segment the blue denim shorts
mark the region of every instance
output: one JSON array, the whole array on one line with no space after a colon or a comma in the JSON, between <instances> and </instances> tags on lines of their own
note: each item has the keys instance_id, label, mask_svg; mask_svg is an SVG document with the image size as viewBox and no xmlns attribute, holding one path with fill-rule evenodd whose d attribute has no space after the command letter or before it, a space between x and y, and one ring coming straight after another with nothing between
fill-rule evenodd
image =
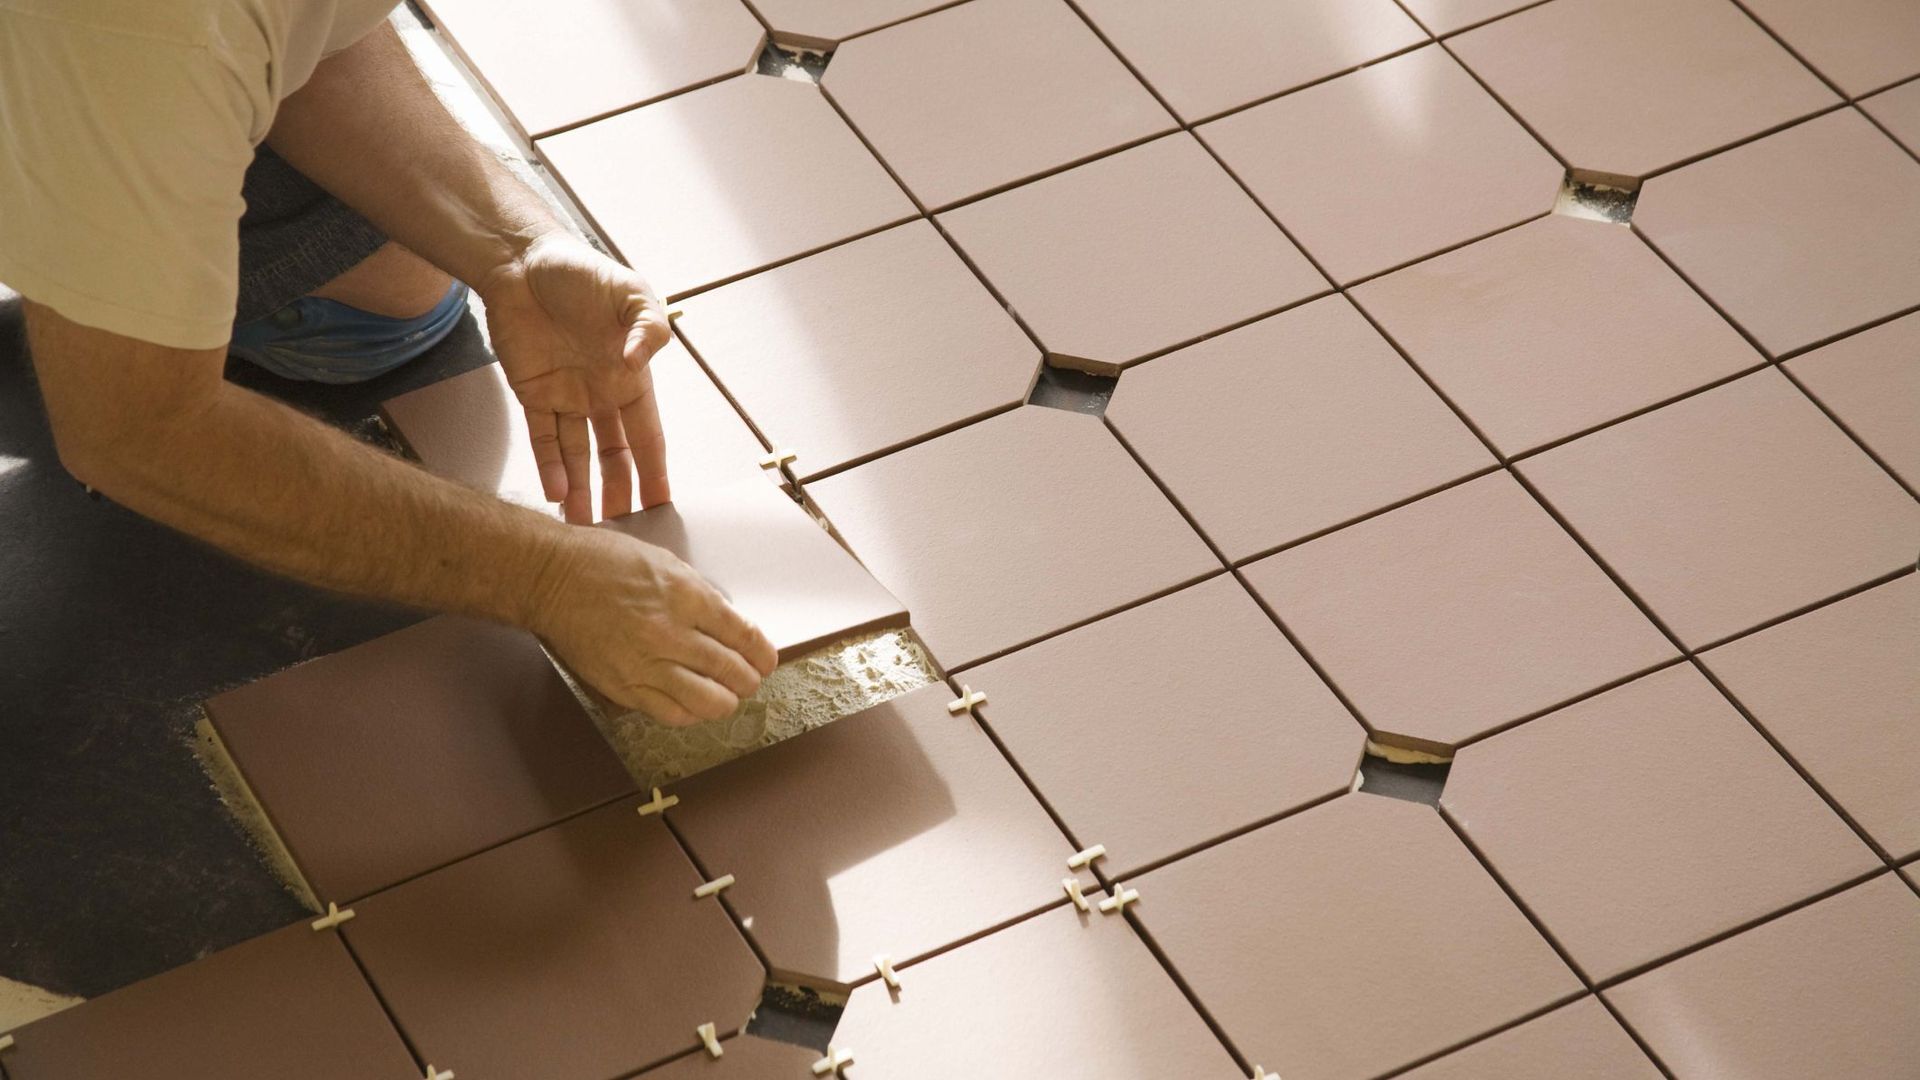
<instances>
[{"instance_id":1,"label":"blue denim shorts","mask_svg":"<svg viewBox=\"0 0 1920 1080\"><path fill-rule=\"evenodd\" d=\"M235 324L228 352L287 379L338 384L362 382L386 373L413 359L445 338L466 310L467 286L455 281L437 306L419 317L404 319L377 315L326 298L302 297L267 316Z\"/></svg>"}]
</instances>

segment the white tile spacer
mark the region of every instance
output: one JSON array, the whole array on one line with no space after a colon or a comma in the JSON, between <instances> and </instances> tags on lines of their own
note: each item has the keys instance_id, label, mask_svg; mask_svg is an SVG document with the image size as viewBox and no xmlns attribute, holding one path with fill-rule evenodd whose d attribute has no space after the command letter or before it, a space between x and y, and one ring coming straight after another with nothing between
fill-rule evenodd
<instances>
[{"instance_id":1,"label":"white tile spacer","mask_svg":"<svg viewBox=\"0 0 1920 1080\"><path fill-rule=\"evenodd\" d=\"M4 1051L13 1048L15 1044L14 1036L11 1034L0 1035L0 1051Z\"/></svg>"},{"instance_id":2,"label":"white tile spacer","mask_svg":"<svg viewBox=\"0 0 1920 1080\"><path fill-rule=\"evenodd\" d=\"M696 1033L705 1049L711 1058L717 1059L723 1056L724 1050L717 1038L716 1024L709 1022L698 1025Z\"/></svg>"},{"instance_id":3,"label":"white tile spacer","mask_svg":"<svg viewBox=\"0 0 1920 1080\"><path fill-rule=\"evenodd\" d=\"M811 1067L813 1075L822 1077L827 1076L840 1076L845 1067L854 1063L854 1055L849 1051L829 1044L826 1055L813 1063Z\"/></svg>"},{"instance_id":4,"label":"white tile spacer","mask_svg":"<svg viewBox=\"0 0 1920 1080\"><path fill-rule=\"evenodd\" d=\"M785 469L797 460L798 455L796 451L789 449L782 448L775 450L762 458L759 463L763 469Z\"/></svg>"},{"instance_id":5,"label":"white tile spacer","mask_svg":"<svg viewBox=\"0 0 1920 1080\"><path fill-rule=\"evenodd\" d=\"M451 1071L436 1071L432 1065L428 1063L424 1075L424 1080L455 1080L455 1074Z\"/></svg>"},{"instance_id":6,"label":"white tile spacer","mask_svg":"<svg viewBox=\"0 0 1920 1080\"><path fill-rule=\"evenodd\" d=\"M356 913L352 908L342 909L334 902L328 902L326 914L310 923L311 927L316 932L334 928L345 922L354 918Z\"/></svg>"},{"instance_id":7,"label":"white tile spacer","mask_svg":"<svg viewBox=\"0 0 1920 1080\"><path fill-rule=\"evenodd\" d=\"M1083 913L1091 910L1091 906L1084 894L1078 880L1070 877L1062 879L1062 885L1064 889L1076 908Z\"/></svg>"},{"instance_id":8,"label":"white tile spacer","mask_svg":"<svg viewBox=\"0 0 1920 1080\"><path fill-rule=\"evenodd\" d=\"M703 883L694 890L694 897L698 899L714 896L735 883L735 875L727 874L716 879Z\"/></svg>"},{"instance_id":9,"label":"white tile spacer","mask_svg":"<svg viewBox=\"0 0 1920 1080\"><path fill-rule=\"evenodd\" d=\"M679 804L680 800L678 795L663 795L661 789L657 787L652 787L652 800L637 807L638 814L643 817L659 813Z\"/></svg>"},{"instance_id":10,"label":"white tile spacer","mask_svg":"<svg viewBox=\"0 0 1920 1080\"><path fill-rule=\"evenodd\" d=\"M881 955L874 958L874 965L881 978L890 990L897 991L901 990L901 984L897 975L894 971L889 956Z\"/></svg>"},{"instance_id":11,"label":"white tile spacer","mask_svg":"<svg viewBox=\"0 0 1920 1080\"><path fill-rule=\"evenodd\" d=\"M1100 901L1099 908L1102 912L1108 914L1124 911L1125 907L1139 901L1139 894L1135 890L1120 885L1116 894Z\"/></svg>"},{"instance_id":12,"label":"white tile spacer","mask_svg":"<svg viewBox=\"0 0 1920 1080\"><path fill-rule=\"evenodd\" d=\"M1087 867L1096 860L1106 857L1107 851L1103 844L1096 844L1074 854L1067 861L1068 868L1072 870L1079 870Z\"/></svg>"},{"instance_id":13,"label":"white tile spacer","mask_svg":"<svg viewBox=\"0 0 1920 1080\"><path fill-rule=\"evenodd\" d=\"M1260 1065L1256 1064L1250 1076L1250 1080L1281 1080L1278 1074L1267 1072Z\"/></svg>"},{"instance_id":14,"label":"white tile spacer","mask_svg":"<svg viewBox=\"0 0 1920 1080\"><path fill-rule=\"evenodd\" d=\"M987 703L987 694L982 691L973 691L969 686L962 684L962 696L948 703L947 708L950 715L957 716L964 714L970 714L979 706Z\"/></svg>"}]
</instances>

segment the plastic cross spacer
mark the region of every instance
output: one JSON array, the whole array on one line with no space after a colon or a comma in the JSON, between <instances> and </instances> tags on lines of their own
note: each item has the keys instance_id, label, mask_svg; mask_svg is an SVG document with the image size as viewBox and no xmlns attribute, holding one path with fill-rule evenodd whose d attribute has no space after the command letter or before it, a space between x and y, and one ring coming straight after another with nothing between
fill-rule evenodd
<instances>
[{"instance_id":1,"label":"plastic cross spacer","mask_svg":"<svg viewBox=\"0 0 1920 1080\"><path fill-rule=\"evenodd\" d=\"M679 804L680 800L679 795L663 795L660 788L654 786L652 790L652 799L648 802L639 805L637 809L640 816L647 816L661 812Z\"/></svg>"},{"instance_id":2,"label":"plastic cross spacer","mask_svg":"<svg viewBox=\"0 0 1920 1080\"><path fill-rule=\"evenodd\" d=\"M987 696L985 692L972 690L969 686L963 684L961 690L962 696L948 703L947 708L950 715L957 716L964 714L970 714L979 706L987 703Z\"/></svg>"},{"instance_id":3,"label":"plastic cross spacer","mask_svg":"<svg viewBox=\"0 0 1920 1080\"><path fill-rule=\"evenodd\" d=\"M1133 889L1121 886L1114 895L1102 900L1099 905L1101 911L1108 914L1124 911L1125 907L1139 901L1139 894Z\"/></svg>"},{"instance_id":4,"label":"plastic cross spacer","mask_svg":"<svg viewBox=\"0 0 1920 1080\"><path fill-rule=\"evenodd\" d=\"M354 918L356 913L352 908L341 909L335 902L328 902L326 913L319 918L311 922L311 928L316 932L334 928L345 922Z\"/></svg>"},{"instance_id":5,"label":"plastic cross spacer","mask_svg":"<svg viewBox=\"0 0 1920 1080\"><path fill-rule=\"evenodd\" d=\"M818 1077L833 1076L838 1077L847 1066L853 1064L854 1058L852 1052L829 1044L826 1055L814 1062L811 1068L814 1075Z\"/></svg>"},{"instance_id":6,"label":"plastic cross spacer","mask_svg":"<svg viewBox=\"0 0 1920 1080\"><path fill-rule=\"evenodd\" d=\"M711 1058L719 1058L723 1056L724 1050L717 1038L717 1031L715 1023L709 1022L698 1025L696 1033L705 1049Z\"/></svg>"},{"instance_id":7,"label":"plastic cross spacer","mask_svg":"<svg viewBox=\"0 0 1920 1080\"><path fill-rule=\"evenodd\" d=\"M1103 844L1096 844L1077 852L1067 860L1068 869L1079 870L1087 867L1096 860L1106 857L1107 851Z\"/></svg>"},{"instance_id":8,"label":"plastic cross spacer","mask_svg":"<svg viewBox=\"0 0 1920 1080\"><path fill-rule=\"evenodd\" d=\"M730 873L710 881L706 882L697 887L694 893L695 898L707 898L717 894L735 883L735 877Z\"/></svg>"},{"instance_id":9,"label":"plastic cross spacer","mask_svg":"<svg viewBox=\"0 0 1920 1080\"><path fill-rule=\"evenodd\" d=\"M1062 885L1064 889L1076 908L1083 913L1091 910L1091 905L1085 896L1079 881L1073 878L1062 878Z\"/></svg>"}]
</instances>

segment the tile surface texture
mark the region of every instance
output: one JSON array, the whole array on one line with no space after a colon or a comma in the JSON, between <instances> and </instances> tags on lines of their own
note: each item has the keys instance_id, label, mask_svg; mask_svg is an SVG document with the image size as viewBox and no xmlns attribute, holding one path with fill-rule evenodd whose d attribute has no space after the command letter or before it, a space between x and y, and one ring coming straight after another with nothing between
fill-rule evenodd
<instances>
[{"instance_id":1,"label":"tile surface texture","mask_svg":"<svg viewBox=\"0 0 1920 1080\"><path fill-rule=\"evenodd\" d=\"M1699 648L1912 563L1920 529L1920 506L1778 372L1768 369L1576 440L1519 463L1519 469L1639 597L1690 647Z\"/></svg>"},{"instance_id":2,"label":"tile surface texture","mask_svg":"<svg viewBox=\"0 0 1920 1080\"><path fill-rule=\"evenodd\" d=\"M1633 223L1703 291L1774 356L1804 347L1920 303L1920 164L1854 110L1840 110L1650 180L1640 191Z\"/></svg>"},{"instance_id":3,"label":"tile surface texture","mask_svg":"<svg viewBox=\"0 0 1920 1080\"><path fill-rule=\"evenodd\" d=\"M1168 136L941 215L941 222L977 267L1046 347L1056 364L1108 374L1150 353L1174 346L1326 290L1325 280L1193 138L1185 133Z\"/></svg>"},{"instance_id":4,"label":"tile surface texture","mask_svg":"<svg viewBox=\"0 0 1920 1080\"><path fill-rule=\"evenodd\" d=\"M1240 1052L1281 1075L1339 1080L1375 1076L1568 997L1580 988L1576 979L1430 806L1353 793L1139 877L1137 917Z\"/></svg>"},{"instance_id":5,"label":"tile surface texture","mask_svg":"<svg viewBox=\"0 0 1920 1080\"><path fill-rule=\"evenodd\" d=\"M605 526L670 551L693 567L771 640L782 660L793 659L845 637L907 625L909 611L812 517L783 490L763 480L748 480L725 487L677 494L674 502L608 521Z\"/></svg>"},{"instance_id":6,"label":"tile surface texture","mask_svg":"<svg viewBox=\"0 0 1920 1080\"><path fill-rule=\"evenodd\" d=\"M1436 35L1450 34L1470 26L1505 15L1527 5L1535 0L1402 0L1404 8Z\"/></svg>"},{"instance_id":7,"label":"tile surface texture","mask_svg":"<svg viewBox=\"0 0 1920 1080\"><path fill-rule=\"evenodd\" d=\"M1912 781L1912 762L1920 759L1920 607L1920 577L1908 575L1705 653L1701 659L1757 721L1872 838L1897 859L1920 856L1920 789Z\"/></svg>"},{"instance_id":8,"label":"tile surface texture","mask_svg":"<svg viewBox=\"0 0 1920 1080\"><path fill-rule=\"evenodd\" d=\"M896 966L1065 898L1060 883L1074 850L973 718L948 714L951 689L938 682L673 786L681 802L667 813L682 840L712 873L737 876L725 895L767 957L775 978L814 987L851 985L876 976L874 957L886 954Z\"/></svg>"},{"instance_id":9,"label":"tile surface texture","mask_svg":"<svg viewBox=\"0 0 1920 1080\"><path fill-rule=\"evenodd\" d=\"M1628 228L1555 214L1371 281L1352 291L1355 299L1503 453L1513 455L1641 409L1709 382L1764 363L1763 358Z\"/></svg>"},{"instance_id":10,"label":"tile surface texture","mask_svg":"<svg viewBox=\"0 0 1920 1080\"><path fill-rule=\"evenodd\" d=\"M990 695L979 713L1081 844L1103 844L1110 854L1102 870L1123 877L1135 869L1350 786L1365 733L1236 581L1223 575L980 666L967 673L968 684Z\"/></svg>"},{"instance_id":11,"label":"tile surface texture","mask_svg":"<svg viewBox=\"0 0 1920 1080\"><path fill-rule=\"evenodd\" d=\"M1116 389L1106 418L1229 560L1242 560L1494 465L1496 459L1343 296L1329 296L1178 351L1131 370Z\"/></svg>"},{"instance_id":12,"label":"tile surface texture","mask_svg":"<svg viewBox=\"0 0 1920 1080\"><path fill-rule=\"evenodd\" d=\"M1920 312L1875 327L1790 360L1783 366L1896 474L1912 486L1920 486Z\"/></svg>"},{"instance_id":13,"label":"tile surface texture","mask_svg":"<svg viewBox=\"0 0 1920 1080\"><path fill-rule=\"evenodd\" d=\"M1417 746L1447 747L1654 665L1673 656L1672 646L1512 478L1502 472L1475 480L1248 565L1244 576L1376 731Z\"/></svg>"},{"instance_id":14,"label":"tile surface texture","mask_svg":"<svg viewBox=\"0 0 1920 1080\"><path fill-rule=\"evenodd\" d=\"M804 479L1023 400L1041 360L1037 349L930 224L916 221L687 299L675 324L744 410L775 445L799 452L794 468Z\"/></svg>"},{"instance_id":15,"label":"tile surface texture","mask_svg":"<svg viewBox=\"0 0 1920 1080\"><path fill-rule=\"evenodd\" d=\"M1081 0L1080 8L1182 118L1191 122L1352 68L1426 40L1424 32L1396 5L1386 0L1302 0L1286 3L1244 3L1237 0L1194 0L1182 3L1129 0Z\"/></svg>"},{"instance_id":16,"label":"tile surface texture","mask_svg":"<svg viewBox=\"0 0 1920 1080\"><path fill-rule=\"evenodd\" d=\"M1791 0L1746 0L1745 7L1825 76L1851 96L1857 97L1920 72L1920 9L1906 0L1833 0L1812 6Z\"/></svg>"},{"instance_id":17,"label":"tile surface texture","mask_svg":"<svg viewBox=\"0 0 1920 1080\"><path fill-rule=\"evenodd\" d=\"M660 97L706 81L747 70L760 51L765 31L740 0L568 0L535 6L504 0L425 0L432 17L494 93L525 134L536 135Z\"/></svg>"},{"instance_id":18,"label":"tile surface texture","mask_svg":"<svg viewBox=\"0 0 1920 1080\"><path fill-rule=\"evenodd\" d=\"M644 1073L634 1080L804 1080L811 1076L811 1064L821 1056L816 1050L746 1034L722 1041L723 1053L719 1059L713 1059L703 1050Z\"/></svg>"},{"instance_id":19,"label":"tile surface texture","mask_svg":"<svg viewBox=\"0 0 1920 1080\"><path fill-rule=\"evenodd\" d=\"M975 0L856 39L839 48L821 83L922 204L937 208L1174 128L1176 122L1063 0Z\"/></svg>"},{"instance_id":20,"label":"tile surface texture","mask_svg":"<svg viewBox=\"0 0 1920 1080\"><path fill-rule=\"evenodd\" d=\"M1630 1036L1597 1000L1587 997L1405 1074L1406 1080L1654 1080L1662 1075L1637 1047Z\"/></svg>"},{"instance_id":21,"label":"tile surface texture","mask_svg":"<svg viewBox=\"0 0 1920 1080\"><path fill-rule=\"evenodd\" d=\"M668 299L911 217L914 206L814 86L786 79L750 75L729 80L540 140L538 150L624 257Z\"/></svg>"},{"instance_id":22,"label":"tile surface texture","mask_svg":"<svg viewBox=\"0 0 1920 1080\"><path fill-rule=\"evenodd\" d=\"M13 1032L16 1044L3 1055L11 1080L99 1080L116 1076L157 1080L252 1080L265 1074L293 1077L413 1080L420 1075L401 1040L334 932L316 933L303 921L140 983L46 1017Z\"/></svg>"},{"instance_id":23,"label":"tile surface texture","mask_svg":"<svg viewBox=\"0 0 1920 1080\"><path fill-rule=\"evenodd\" d=\"M1550 211L1562 180L1563 168L1440 48L1433 45L1202 126L1198 133L1334 279L1345 284Z\"/></svg>"},{"instance_id":24,"label":"tile surface texture","mask_svg":"<svg viewBox=\"0 0 1920 1080\"><path fill-rule=\"evenodd\" d=\"M701 879L659 819L638 817L632 800L624 800L356 903L357 917L341 927L383 1000L420 1055L444 1070L542 1080L621 1076L698 1045L697 1025L713 1021L723 1034L741 1025L760 999L765 973L717 900L693 898Z\"/></svg>"},{"instance_id":25,"label":"tile surface texture","mask_svg":"<svg viewBox=\"0 0 1920 1080\"><path fill-rule=\"evenodd\" d=\"M319 899L343 904L632 790L626 772L531 635L513 628L445 615L339 653L312 661L208 700L205 708L219 737Z\"/></svg>"},{"instance_id":26,"label":"tile surface texture","mask_svg":"<svg viewBox=\"0 0 1920 1080\"><path fill-rule=\"evenodd\" d=\"M1860 107L1882 125L1910 151L1920 155L1920 79L1915 79L1861 101Z\"/></svg>"},{"instance_id":27,"label":"tile surface texture","mask_svg":"<svg viewBox=\"0 0 1920 1080\"><path fill-rule=\"evenodd\" d=\"M1450 48L1573 168L1626 177L1640 177L1786 123L1838 102L1839 98L1729 0L1553 0L1450 39Z\"/></svg>"},{"instance_id":28,"label":"tile surface texture","mask_svg":"<svg viewBox=\"0 0 1920 1080\"><path fill-rule=\"evenodd\" d=\"M937 660L950 671L1215 571L1219 563L1098 419L1029 405L807 486L809 494L870 570L914 612L915 628Z\"/></svg>"},{"instance_id":29,"label":"tile surface texture","mask_svg":"<svg viewBox=\"0 0 1920 1080\"><path fill-rule=\"evenodd\" d=\"M1880 865L1871 851L1691 664L1668 668L1460 750L1440 801L1500 877L1591 979L1607 980L1826 890Z\"/></svg>"},{"instance_id":30,"label":"tile surface texture","mask_svg":"<svg viewBox=\"0 0 1920 1080\"><path fill-rule=\"evenodd\" d=\"M856 1055L850 1076L928 1080L968 1080L988 1076L1099 1078L1103 1080L1159 1080L1175 1076L1197 1080L1236 1080L1243 1075L1123 918L1062 907L900 972L902 988L896 998L878 981L855 990L834 1039Z\"/></svg>"},{"instance_id":31,"label":"tile surface texture","mask_svg":"<svg viewBox=\"0 0 1920 1080\"><path fill-rule=\"evenodd\" d=\"M1889 873L1690 955L1604 993L1679 1080L1741 1076L1742 1080L1794 1080L1814 1076L1848 1077L1854 1080L1898 1080L1909 1076L1920 1055L1920 978L1920 898Z\"/></svg>"},{"instance_id":32,"label":"tile surface texture","mask_svg":"<svg viewBox=\"0 0 1920 1080\"><path fill-rule=\"evenodd\" d=\"M946 0L752 0L753 6L771 26L776 40L818 50L832 47L842 40L941 6Z\"/></svg>"}]
</instances>

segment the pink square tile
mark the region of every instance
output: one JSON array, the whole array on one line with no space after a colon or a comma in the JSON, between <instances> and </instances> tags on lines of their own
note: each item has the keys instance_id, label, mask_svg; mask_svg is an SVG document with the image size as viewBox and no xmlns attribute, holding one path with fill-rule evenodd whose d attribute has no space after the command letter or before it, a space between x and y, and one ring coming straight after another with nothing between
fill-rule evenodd
<instances>
[{"instance_id":1,"label":"pink square tile","mask_svg":"<svg viewBox=\"0 0 1920 1080\"><path fill-rule=\"evenodd\" d=\"M1528 458L1517 467L1596 552L1683 642L1696 649L1911 564L1920 531L1920 506L1779 373L1768 369Z\"/></svg>"},{"instance_id":2,"label":"pink square tile","mask_svg":"<svg viewBox=\"0 0 1920 1080\"><path fill-rule=\"evenodd\" d=\"M1500 877L1592 980L1605 981L1817 894L1878 866L1876 856L1692 665L1680 663L1464 748L1456 757L1440 801Z\"/></svg>"},{"instance_id":3,"label":"pink square tile","mask_svg":"<svg viewBox=\"0 0 1920 1080\"><path fill-rule=\"evenodd\" d=\"M1920 785L1913 784L1911 764L1920 758L1920 723L1915 723L1920 687L1920 577L1908 575L1707 652L1701 658L1754 718L1875 841L1898 860L1920 856Z\"/></svg>"},{"instance_id":4,"label":"pink square tile","mask_svg":"<svg viewBox=\"0 0 1920 1080\"><path fill-rule=\"evenodd\" d=\"M1858 106L1882 125L1911 152L1920 155L1920 79L1915 79L1861 101Z\"/></svg>"},{"instance_id":5,"label":"pink square tile","mask_svg":"<svg viewBox=\"0 0 1920 1080\"><path fill-rule=\"evenodd\" d=\"M1402 0L1403 7L1435 35L1446 35L1499 17L1540 0Z\"/></svg>"},{"instance_id":6,"label":"pink square tile","mask_svg":"<svg viewBox=\"0 0 1920 1080\"><path fill-rule=\"evenodd\" d=\"M741 0L565 0L533 6L508 0L423 0L433 20L490 88L525 135L536 136L748 69L761 50L765 32Z\"/></svg>"},{"instance_id":7,"label":"pink square tile","mask_svg":"<svg viewBox=\"0 0 1920 1080\"><path fill-rule=\"evenodd\" d=\"M1898 476L1912 486L1920 486L1920 313L1872 328L1786 362L1783 366Z\"/></svg>"},{"instance_id":8,"label":"pink square tile","mask_svg":"<svg viewBox=\"0 0 1920 1080\"><path fill-rule=\"evenodd\" d=\"M1561 185L1563 168L1441 49L1430 46L1206 125L1199 134L1318 262L1337 280L1346 284L1550 211Z\"/></svg>"},{"instance_id":9,"label":"pink square tile","mask_svg":"<svg viewBox=\"0 0 1920 1080\"><path fill-rule=\"evenodd\" d=\"M1029 405L808 485L808 492L855 553L915 614L915 627L936 658L951 671L1216 571L1220 564L1098 419Z\"/></svg>"},{"instance_id":10,"label":"pink square tile","mask_svg":"<svg viewBox=\"0 0 1920 1080\"><path fill-rule=\"evenodd\" d=\"M1353 297L1504 453L1517 455L1766 361L1629 229L1612 224L1551 215L1366 283L1353 291Z\"/></svg>"},{"instance_id":11,"label":"pink square tile","mask_svg":"<svg viewBox=\"0 0 1920 1080\"><path fill-rule=\"evenodd\" d=\"M1734 4L1721 0L1553 0L1451 39L1450 48L1573 168L1621 177L1640 177L1805 116L1840 100Z\"/></svg>"},{"instance_id":12,"label":"pink square tile","mask_svg":"<svg viewBox=\"0 0 1920 1080\"><path fill-rule=\"evenodd\" d=\"M749 74L539 140L538 150L628 263L647 276L663 297L674 298L903 220L915 213L911 202L812 84Z\"/></svg>"},{"instance_id":13,"label":"pink square tile","mask_svg":"<svg viewBox=\"0 0 1920 1080\"><path fill-rule=\"evenodd\" d=\"M943 214L939 219L978 268L1062 366L1109 374L1139 359L1324 291L1328 283L1189 134L1175 134Z\"/></svg>"},{"instance_id":14,"label":"pink square tile","mask_svg":"<svg viewBox=\"0 0 1920 1080\"><path fill-rule=\"evenodd\" d=\"M1411 746L1440 750L1658 664L1675 654L1670 644L1587 556L1508 474L1500 473L1477 479L1248 565L1245 577L1380 736Z\"/></svg>"},{"instance_id":15,"label":"pink square tile","mask_svg":"<svg viewBox=\"0 0 1920 1080\"><path fill-rule=\"evenodd\" d=\"M1110 857L1100 868L1121 877L1193 846L1350 787L1362 748L1364 731L1232 576L1221 576L981 665L967 672L967 685L989 695L979 714L1080 843L1105 845ZM1171 720L1194 717L1200 728Z\"/></svg>"},{"instance_id":16,"label":"pink square tile","mask_svg":"<svg viewBox=\"0 0 1920 1080\"><path fill-rule=\"evenodd\" d=\"M1039 351L930 224L919 220L687 299L675 324L734 398L775 445L799 453L793 468L805 479L837 469L1024 400L1040 362Z\"/></svg>"},{"instance_id":17,"label":"pink square tile","mask_svg":"<svg viewBox=\"0 0 1920 1080\"><path fill-rule=\"evenodd\" d=\"M1347 795L1153 871L1135 881L1139 922L1242 1055L1284 1076L1358 1080L1392 1070L1571 996L1581 988L1576 979L1435 812L1427 806L1362 793Z\"/></svg>"},{"instance_id":18,"label":"pink square tile","mask_svg":"<svg viewBox=\"0 0 1920 1080\"><path fill-rule=\"evenodd\" d=\"M843 40L942 6L953 0L751 0L754 7L772 28L775 40L817 50L831 49Z\"/></svg>"},{"instance_id":19,"label":"pink square tile","mask_svg":"<svg viewBox=\"0 0 1920 1080\"><path fill-rule=\"evenodd\" d=\"M1812 5L1790 0L1745 0L1744 7L1849 96L1857 97L1920 72L1920 9L1908 0L1834 0Z\"/></svg>"},{"instance_id":20,"label":"pink square tile","mask_svg":"<svg viewBox=\"0 0 1920 1080\"><path fill-rule=\"evenodd\" d=\"M714 1060L704 1049L642 1074L634 1080L807 1080L811 1075L811 1064L821 1056L811 1049L765 1038L742 1034L721 1041L722 1056Z\"/></svg>"},{"instance_id":21,"label":"pink square tile","mask_svg":"<svg viewBox=\"0 0 1920 1080\"><path fill-rule=\"evenodd\" d=\"M1679 1080L1804 1080L1809 1077L1846 1077L1850 1080L1907 1080L1920 1056L1920 978L1920 899L1890 873L1692 954L1603 993Z\"/></svg>"},{"instance_id":22,"label":"pink square tile","mask_svg":"<svg viewBox=\"0 0 1920 1080\"><path fill-rule=\"evenodd\" d=\"M1228 559L1238 561L1416 495L1495 464L1495 458L1343 296L1331 296L1199 343L1136 368L1119 383L1106 415L1110 422Z\"/></svg>"},{"instance_id":23,"label":"pink square tile","mask_svg":"<svg viewBox=\"0 0 1920 1080\"><path fill-rule=\"evenodd\" d=\"M1775 357L1808 346L1920 303L1920 164L1854 110L1840 110L1651 180L1642 188L1633 222L1701 290Z\"/></svg>"},{"instance_id":24,"label":"pink square tile","mask_svg":"<svg viewBox=\"0 0 1920 1080\"><path fill-rule=\"evenodd\" d=\"M836 52L821 84L922 204L938 208L1172 129L1176 122L1063 0L975 0L850 41Z\"/></svg>"},{"instance_id":25,"label":"pink square tile","mask_svg":"<svg viewBox=\"0 0 1920 1080\"><path fill-rule=\"evenodd\" d=\"M1417 24L1390 0L1297 0L1285 3L1244 3L1233 0L1191 0L1181 3L1128 0L1081 0L1079 7L1183 119L1191 122L1347 70L1427 40Z\"/></svg>"},{"instance_id":26,"label":"pink square tile","mask_svg":"<svg viewBox=\"0 0 1920 1080\"><path fill-rule=\"evenodd\" d=\"M1655 1080L1662 1075L1637 1047L1630 1036L1596 999L1588 997L1404 1074L1406 1080Z\"/></svg>"}]
</instances>

